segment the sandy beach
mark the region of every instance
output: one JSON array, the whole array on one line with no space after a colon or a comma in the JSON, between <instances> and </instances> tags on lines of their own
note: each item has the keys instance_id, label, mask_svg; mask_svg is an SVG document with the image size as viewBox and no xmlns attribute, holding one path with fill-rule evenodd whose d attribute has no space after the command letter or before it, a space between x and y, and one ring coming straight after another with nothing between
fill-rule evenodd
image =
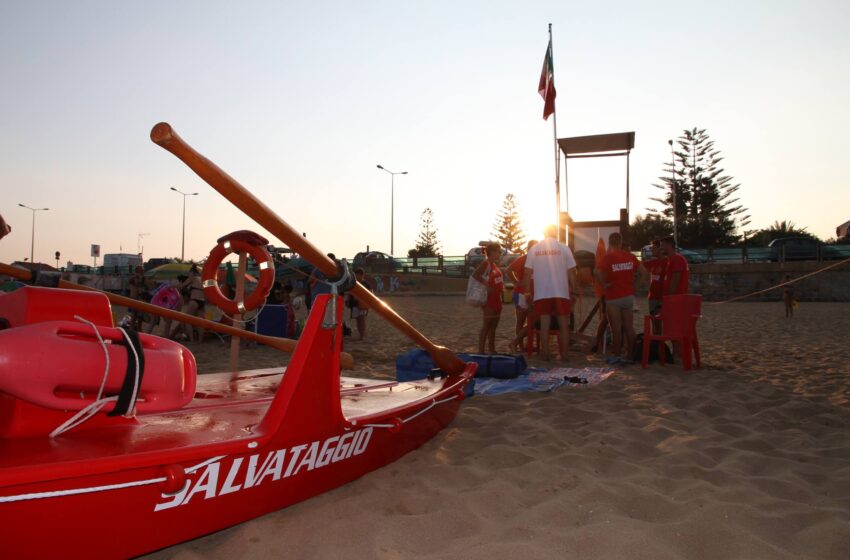
<instances>
[{"instance_id":1,"label":"sandy beach","mask_svg":"<svg viewBox=\"0 0 850 560\"><path fill-rule=\"evenodd\" d=\"M597 386L466 399L455 422L426 445L396 462L345 486L289 508L145 557L160 559L438 558L442 559L585 558L616 559L845 559L850 557L850 354L847 343L850 330L850 303L802 303L794 320L784 320L782 303L705 304L699 326L704 368L684 373L679 366L625 367ZM461 296L389 297L388 302L433 341L459 351L476 350L479 311L465 306ZM379 318L371 316L367 341L345 340L358 365L353 375L393 378L395 357L413 346ZM212 339L191 346L204 373L225 369L229 346ZM242 349L241 367L264 367L286 363L286 356L263 346ZM503 352L514 328L513 307L507 305L499 329ZM603 365L600 358L575 352L571 367Z\"/></svg>"}]
</instances>

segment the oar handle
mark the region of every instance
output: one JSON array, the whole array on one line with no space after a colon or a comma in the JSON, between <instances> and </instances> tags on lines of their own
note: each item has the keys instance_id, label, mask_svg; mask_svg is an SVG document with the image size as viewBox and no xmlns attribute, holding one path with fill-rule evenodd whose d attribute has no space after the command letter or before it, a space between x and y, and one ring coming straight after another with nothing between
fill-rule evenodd
<instances>
[{"instance_id":1,"label":"oar handle","mask_svg":"<svg viewBox=\"0 0 850 560\"><path fill-rule=\"evenodd\" d=\"M125 306L163 317L187 323L197 327L221 333L244 338L264 344L289 353L293 352L297 344L294 340L263 335L193 316L177 311L157 306L87 286L63 280L59 280L59 288L78 290L91 291L103 293L113 305ZM0 273L16 278L22 281L29 281L32 277L31 271L0 263ZM343 352L340 356L341 366L345 369L354 369L354 360L350 354Z\"/></svg>"},{"instance_id":2,"label":"oar handle","mask_svg":"<svg viewBox=\"0 0 850 560\"><path fill-rule=\"evenodd\" d=\"M200 154L185 142L168 123L163 122L154 126L151 132L152 141L169 151L181 160L200 177L249 217L281 240L315 266L328 277L334 277L338 273L336 264L244 187L212 162ZM437 346L362 285L358 284L352 290L354 295L408 337L428 351L437 366L448 374L459 374L464 370L464 364L455 354L445 347Z\"/></svg>"}]
</instances>

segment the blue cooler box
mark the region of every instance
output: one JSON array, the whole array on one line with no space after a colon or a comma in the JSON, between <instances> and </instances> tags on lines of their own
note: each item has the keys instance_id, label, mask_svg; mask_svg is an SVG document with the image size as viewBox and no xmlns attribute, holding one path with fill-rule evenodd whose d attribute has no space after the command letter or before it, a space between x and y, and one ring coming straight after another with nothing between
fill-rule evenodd
<instances>
[{"instance_id":1,"label":"blue cooler box","mask_svg":"<svg viewBox=\"0 0 850 560\"><path fill-rule=\"evenodd\" d=\"M262 309L257 316L255 320L255 330L258 334L277 337L286 337L286 331L288 319L286 306L280 305L266 304Z\"/></svg>"}]
</instances>

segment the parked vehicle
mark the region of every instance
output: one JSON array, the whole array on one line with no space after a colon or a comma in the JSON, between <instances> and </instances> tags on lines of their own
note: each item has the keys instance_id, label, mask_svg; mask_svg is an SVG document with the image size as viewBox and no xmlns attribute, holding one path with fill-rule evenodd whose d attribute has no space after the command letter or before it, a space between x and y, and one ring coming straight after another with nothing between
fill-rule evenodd
<instances>
[{"instance_id":1,"label":"parked vehicle","mask_svg":"<svg viewBox=\"0 0 850 560\"><path fill-rule=\"evenodd\" d=\"M679 248L677 251L684 257L689 264L704 264L710 262L707 256L695 251ZM641 250L641 260L648 260L652 258L651 245L646 245Z\"/></svg>"},{"instance_id":2,"label":"parked vehicle","mask_svg":"<svg viewBox=\"0 0 850 560\"><path fill-rule=\"evenodd\" d=\"M826 245L815 239L804 237L788 237L773 239L768 245L771 250L769 259L772 261L793 260L817 260L820 253L820 258L825 260L842 258L841 253L832 246Z\"/></svg>"},{"instance_id":3,"label":"parked vehicle","mask_svg":"<svg viewBox=\"0 0 850 560\"><path fill-rule=\"evenodd\" d=\"M403 262L386 253L373 251L361 252L356 254L353 260L353 264L354 268L363 268L366 272L375 273L391 273L402 269L404 265Z\"/></svg>"},{"instance_id":4,"label":"parked vehicle","mask_svg":"<svg viewBox=\"0 0 850 560\"><path fill-rule=\"evenodd\" d=\"M313 265L308 261L302 258L296 258L283 261L277 261L275 268L275 279L283 285L290 284L300 292L306 288L307 280L314 269Z\"/></svg>"},{"instance_id":5,"label":"parked vehicle","mask_svg":"<svg viewBox=\"0 0 850 560\"><path fill-rule=\"evenodd\" d=\"M470 249L467 254L467 264L471 267L476 267L485 259L484 248L489 242L483 241L477 246ZM521 256L521 255L507 251L506 247L502 249L500 264L501 267L505 267Z\"/></svg>"}]
</instances>

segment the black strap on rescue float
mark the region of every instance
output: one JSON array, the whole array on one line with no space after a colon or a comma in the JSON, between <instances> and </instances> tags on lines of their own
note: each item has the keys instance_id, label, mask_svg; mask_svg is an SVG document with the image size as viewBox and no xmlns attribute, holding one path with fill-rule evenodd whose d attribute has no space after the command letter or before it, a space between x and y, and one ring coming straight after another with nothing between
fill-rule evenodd
<instances>
[{"instance_id":1,"label":"black strap on rescue float","mask_svg":"<svg viewBox=\"0 0 850 560\"><path fill-rule=\"evenodd\" d=\"M115 416L124 415L135 406L134 389L136 398L138 398L138 391L136 387L141 387L145 363L142 345L138 334L135 330L127 329L122 329L127 335L138 357L138 372L136 369L136 361L135 356L130 347L126 338L122 337L119 343L117 340L114 344L120 345L125 347L127 352L127 366L124 379L118 397L115 407L107 416Z\"/></svg>"}]
</instances>

